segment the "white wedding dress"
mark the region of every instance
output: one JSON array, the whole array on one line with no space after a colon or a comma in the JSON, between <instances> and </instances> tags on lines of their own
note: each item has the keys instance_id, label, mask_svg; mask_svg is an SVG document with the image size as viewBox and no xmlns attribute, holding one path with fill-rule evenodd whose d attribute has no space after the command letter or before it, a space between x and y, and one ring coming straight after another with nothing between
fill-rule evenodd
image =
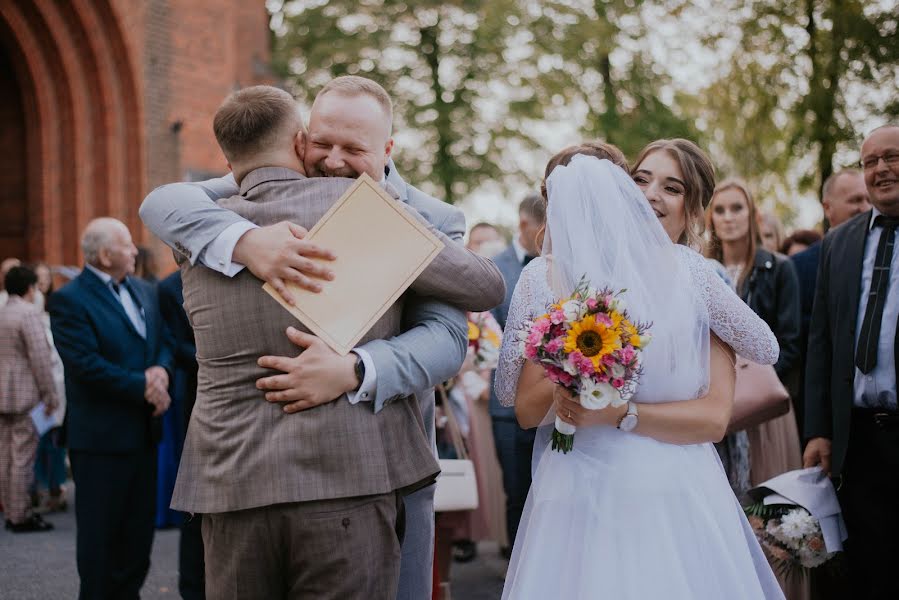
<instances>
[{"instance_id":1,"label":"white wedding dress","mask_svg":"<svg viewBox=\"0 0 899 600\"><path fill-rule=\"evenodd\" d=\"M543 426L538 433L533 482L516 539L502 599L627 600L749 600L783 598L782 592L727 480L712 444L674 445L609 427L579 428L572 452L564 454L551 450L547 441L553 424ZM679 255L690 274L689 284L701 292L711 329L740 355L760 363L772 364L778 356L778 345L769 328L713 272L703 257L686 247L679 247ZM546 259L537 258L524 269L512 299L496 380L498 398L506 406L513 404L524 359L513 331L521 330L529 320L546 312L547 305L555 300L548 284ZM653 377L653 372L645 372L641 386Z\"/></svg>"},{"instance_id":2,"label":"white wedding dress","mask_svg":"<svg viewBox=\"0 0 899 600\"><path fill-rule=\"evenodd\" d=\"M515 543L503 594L503 599L618 600L758 600L783 598L780 588L731 488L712 444L674 445L604 426L578 429L569 454L552 451L549 443L555 415L550 410L538 431L535 447L533 481ZM780 353L776 339L765 323L742 302L697 252L672 243L649 203L626 172L606 160L577 155L568 165L557 167L547 179L548 205L543 257L532 261L523 271L512 298L496 378L496 394L503 405L513 405L524 360L520 339L530 320L547 312L548 305L571 294L581 280L617 291L626 290L623 297L633 320L651 321L652 340L643 353L642 374L633 401L642 404L689 400L703 395L709 387L710 330L743 357L764 364L773 364Z\"/></svg>"}]
</instances>

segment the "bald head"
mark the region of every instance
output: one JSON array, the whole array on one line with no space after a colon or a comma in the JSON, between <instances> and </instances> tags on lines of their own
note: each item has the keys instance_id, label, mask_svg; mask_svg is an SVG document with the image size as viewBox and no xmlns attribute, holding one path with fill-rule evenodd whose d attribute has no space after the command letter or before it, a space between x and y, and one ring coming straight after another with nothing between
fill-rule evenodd
<instances>
[{"instance_id":1,"label":"bald head","mask_svg":"<svg viewBox=\"0 0 899 600\"><path fill-rule=\"evenodd\" d=\"M838 226L860 213L870 210L870 206L868 198L868 192L861 172L854 169L846 169L832 174L824 183L822 190L822 202L826 218L832 227Z\"/></svg>"},{"instance_id":2,"label":"bald head","mask_svg":"<svg viewBox=\"0 0 899 600\"><path fill-rule=\"evenodd\" d=\"M87 226L82 234L81 245L86 263L112 276L114 280L120 281L133 272L137 250L132 241L131 235L126 225L117 219L106 217L102 217L93 220Z\"/></svg>"},{"instance_id":3,"label":"bald head","mask_svg":"<svg viewBox=\"0 0 899 600\"><path fill-rule=\"evenodd\" d=\"M864 141L861 147L861 161L864 171L864 179L871 202L879 211L889 216L899 216L899 125L889 124L880 127L871 132Z\"/></svg>"}]
</instances>

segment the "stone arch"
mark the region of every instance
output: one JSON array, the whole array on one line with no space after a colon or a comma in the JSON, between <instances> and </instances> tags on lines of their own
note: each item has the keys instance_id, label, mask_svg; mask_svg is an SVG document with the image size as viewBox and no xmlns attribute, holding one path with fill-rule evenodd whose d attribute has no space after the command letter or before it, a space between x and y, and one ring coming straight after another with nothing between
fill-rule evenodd
<instances>
[{"instance_id":1,"label":"stone arch","mask_svg":"<svg viewBox=\"0 0 899 600\"><path fill-rule=\"evenodd\" d=\"M6 0L0 4L0 48L11 65L25 133L24 148L18 149L24 157L24 184L19 180L20 192L13 191L0 207L3 212L21 210L14 205L20 195L24 206L24 223L0 231L1 254L18 245L27 259L43 259L53 263L74 263L79 255L78 240L80 231L91 218L107 214L123 220L139 238L142 231L136 211L144 188L143 133L138 85L122 31L109 0ZM0 149L0 164L4 159L3 152L17 152L15 148ZM14 116L15 106L8 113Z\"/></svg>"}]
</instances>

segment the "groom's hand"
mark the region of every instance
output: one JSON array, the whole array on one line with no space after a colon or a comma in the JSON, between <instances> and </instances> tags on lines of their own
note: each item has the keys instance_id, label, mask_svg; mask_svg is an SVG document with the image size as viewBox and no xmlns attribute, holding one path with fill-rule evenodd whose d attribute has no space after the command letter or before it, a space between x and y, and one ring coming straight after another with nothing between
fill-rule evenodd
<instances>
[{"instance_id":1,"label":"groom's hand","mask_svg":"<svg viewBox=\"0 0 899 600\"><path fill-rule=\"evenodd\" d=\"M295 305L295 299L287 289L286 282L292 282L304 289L314 292L321 292L321 286L317 279L333 280L333 273L330 269L313 259L334 260L336 256L332 252L303 239L309 233L306 229L298 225L285 221L269 226L250 230L240 237L232 253L232 260L244 265L257 277L267 282L291 305Z\"/></svg>"},{"instance_id":2,"label":"groom's hand","mask_svg":"<svg viewBox=\"0 0 899 600\"><path fill-rule=\"evenodd\" d=\"M302 332L290 326L287 330L288 337L294 344L304 349L297 357L263 356L258 361L259 366L284 372L284 374L257 379L257 389L266 390L266 400L270 402L288 403L282 409L288 413L299 412L334 400L357 387L359 383L354 370L355 360L352 355L340 356L316 336Z\"/></svg>"}]
</instances>

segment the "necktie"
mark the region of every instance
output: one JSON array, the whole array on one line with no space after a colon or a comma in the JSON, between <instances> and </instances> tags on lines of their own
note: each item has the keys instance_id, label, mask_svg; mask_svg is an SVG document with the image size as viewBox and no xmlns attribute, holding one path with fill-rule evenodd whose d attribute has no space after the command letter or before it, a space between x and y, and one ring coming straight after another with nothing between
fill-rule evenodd
<instances>
[{"instance_id":1,"label":"necktie","mask_svg":"<svg viewBox=\"0 0 899 600\"><path fill-rule=\"evenodd\" d=\"M877 363L877 352L880 335L882 317L888 294L891 264L895 239L895 232L899 222L899 218L892 218L879 215L874 219L874 226L883 228L877 248L870 289L857 347L855 364L862 373L870 373L875 367Z\"/></svg>"}]
</instances>

